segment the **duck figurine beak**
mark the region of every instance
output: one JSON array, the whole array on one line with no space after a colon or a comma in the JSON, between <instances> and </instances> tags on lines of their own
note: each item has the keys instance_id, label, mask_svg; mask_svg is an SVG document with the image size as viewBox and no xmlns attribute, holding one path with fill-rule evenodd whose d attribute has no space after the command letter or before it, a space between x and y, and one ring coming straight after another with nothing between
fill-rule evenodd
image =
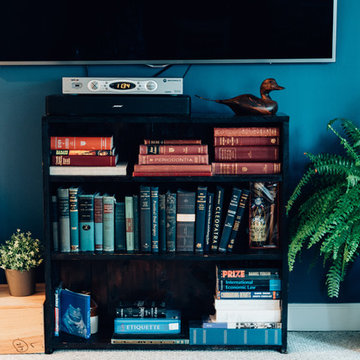
<instances>
[{"instance_id":1,"label":"duck figurine beak","mask_svg":"<svg viewBox=\"0 0 360 360\"><path fill-rule=\"evenodd\" d=\"M285 89L285 87L278 85L277 84L275 88L272 89L275 90L281 90Z\"/></svg>"}]
</instances>

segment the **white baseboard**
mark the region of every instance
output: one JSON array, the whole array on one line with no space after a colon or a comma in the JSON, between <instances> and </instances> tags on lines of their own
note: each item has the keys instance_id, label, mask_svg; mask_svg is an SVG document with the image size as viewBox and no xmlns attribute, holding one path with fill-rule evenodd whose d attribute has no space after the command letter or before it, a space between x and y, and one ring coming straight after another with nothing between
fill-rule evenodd
<instances>
[{"instance_id":1,"label":"white baseboard","mask_svg":"<svg viewBox=\"0 0 360 360\"><path fill-rule=\"evenodd\" d=\"M309 304L302 304L292 303L288 305L288 330L291 331L360 331L360 303L343 303L335 304L331 303Z\"/></svg>"}]
</instances>

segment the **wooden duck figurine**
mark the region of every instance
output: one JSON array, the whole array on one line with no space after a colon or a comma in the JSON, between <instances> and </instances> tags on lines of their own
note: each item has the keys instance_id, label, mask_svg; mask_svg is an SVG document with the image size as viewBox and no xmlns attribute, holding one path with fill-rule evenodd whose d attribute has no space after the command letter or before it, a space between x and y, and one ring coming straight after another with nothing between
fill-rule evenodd
<instances>
[{"instance_id":1,"label":"wooden duck figurine","mask_svg":"<svg viewBox=\"0 0 360 360\"><path fill-rule=\"evenodd\" d=\"M245 94L237 96L233 98L221 100L213 100L204 98L197 95L196 96L200 98L205 100L214 101L218 103L224 104L228 106L234 111L236 115L249 115L253 114L258 115L275 115L278 109L278 105L276 101L272 100L269 94L272 90L281 90L285 88L278 85L275 79L269 78L263 81L260 87L261 98L251 94Z\"/></svg>"}]
</instances>

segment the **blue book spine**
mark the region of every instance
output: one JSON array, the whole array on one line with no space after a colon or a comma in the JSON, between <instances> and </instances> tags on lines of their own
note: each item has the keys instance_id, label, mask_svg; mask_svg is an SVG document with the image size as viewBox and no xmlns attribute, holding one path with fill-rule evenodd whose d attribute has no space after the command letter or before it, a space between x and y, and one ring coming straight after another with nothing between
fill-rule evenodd
<instances>
[{"instance_id":1,"label":"blue book spine","mask_svg":"<svg viewBox=\"0 0 360 360\"><path fill-rule=\"evenodd\" d=\"M70 222L70 236L71 252L78 252L80 247L79 244L79 211L78 202L79 188L77 187L70 187L69 190L69 200Z\"/></svg>"},{"instance_id":2,"label":"blue book spine","mask_svg":"<svg viewBox=\"0 0 360 360\"><path fill-rule=\"evenodd\" d=\"M166 244L166 195L164 194L159 194L159 248L162 253L164 253L167 251Z\"/></svg>"},{"instance_id":3,"label":"blue book spine","mask_svg":"<svg viewBox=\"0 0 360 360\"><path fill-rule=\"evenodd\" d=\"M275 300L281 298L281 292L279 291L218 291L216 297L218 299L251 299L255 300L257 299L261 300L262 299L271 299Z\"/></svg>"},{"instance_id":4,"label":"blue book spine","mask_svg":"<svg viewBox=\"0 0 360 360\"><path fill-rule=\"evenodd\" d=\"M138 195L133 195L133 203L134 223L134 251L136 252L140 250L140 242L139 223L139 199Z\"/></svg>"},{"instance_id":5,"label":"blue book spine","mask_svg":"<svg viewBox=\"0 0 360 360\"><path fill-rule=\"evenodd\" d=\"M95 239L95 251L102 251L103 249L103 198L100 194L96 194L94 198L94 207Z\"/></svg>"},{"instance_id":6,"label":"blue book spine","mask_svg":"<svg viewBox=\"0 0 360 360\"><path fill-rule=\"evenodd\" d=\"M59 236L59 248L61 252L71 252L70 239L70 222L69 199L69 189L67 188L61 187L57 189L58 216Z\"/></svg>"},{"instance_id":7,"label":"blue book spine","mask_svg":"<svg viewBox=\"0 0 360 360\"><path fill-rule=\"evenodd\" d=\"M57 198L56 194L51 196L50 213L51 225L52 229L53 247L53 251L59 251L59 237L58 230L59 232L58 221L58 209Z\"/></svg>"},{"instance_id":8,"label":"blue book spine","mask_svg":"<svg viewBox=\"0 0 360 360\"><path fill-rule=\"evenodd\" d=\"M151 206L150 191L150 187L141 185L140 188L140 228L141 250L143 252L151 252L152 247L151 244Z\"/></svg>"},{"instance_id":9,"label":"blue book spine","mask_svg":"<svg viewBox=\"0 0 360 360\"><path fill-rule=\"evenodd\" d=\"M281 279L259 280L253 280L245 279L243 280L220 280L219 287L219 291L233 291L231 290L238 291L281 291Z\"/></svg>"},{"instance_id":10,"label":"blue book spine","mask_svg":"<svg viewBox=\"0 0 360 360\"><path fill-rule=\"evenodd\" d=\"M116 202L115 205L115 250L118 251L122 251L120 252L126 251L126 235L125 214L125 202Z\"/></svg>"},{"instance_id":11,"label":"blue book spine","mask_svg":"<svg viewBox=\"0 0 360 360\"><path fill-rule=\"evenodd\" d=\"M243 190L241 190L237 188L233 188L231 197L229 205L224 223L222 232L218 248L219 252L226 252L228 243L229 242L231 233L235 219L242 191Z\"/></svg>"},{"instance_id":12,"label":"blue book spine","mask_svg":"<svg viewBox=\"0 0 360 360\"><path fill-rule=\"evenodd\" d=\"M60 298L61 286L59 286L55 288L54 295L54 309L55 313L54 330L54 336L59 336L60 326Z\"/></svg>"},{"instance_id":13,"label":"blue book spine","mask_svg":"<svg viewBox=\"0 0 360 360\"><path fill-rule=\"evenodd\" d=\"M167 252L175 252L176 250L176 218L177 198L176 193L171 193L169 190L166 194L166 244Z\"/></svg>"},{"instance_id":14,"label":"blue book spine","mask_svg":"<svg viewBox=\"0 0 360 360\"><path fill-rule=\"evenodd\" d=\"M194 252L195 227L195 219L196 197L196 192L177 190L177 204L176 227L176 251L183 252Z\"/></svg>"},{"instance_id":15,"label":"blue book spine","mask_svg":"<svg viewBox=\"0 0 360 360\"><path fill-rule=\"evenodd\" d=\"M80 238L80 251L95 251L95 237L94 214L94 195L81 194L78 196L79 208L79 216Z\"/></svg>"},{"instance_id":16,"label":"blue book spine","mask_svg":"<svg viewBox=\"0 0 360 360\"><path fill-rule=\"evenodd\" d=\"M213 223L212 236L211 247L211 251L215 252L218 250L218 246L220 238L221 225L222 221L223 204L224 198L224 188L220 186L217 186L216 189L214 201L214 208Z\"/></svg>"},{"instance_id":17,"label":"blue book spine","mask_svg":"<svg viewBox=\"0 0 360 360\"><path fill-rule=\"evenodd\" d=\"M205 224L206 226L204 244L204 252L208 252L210 251L211 243L211 235L213 216L213 211L214 193L208 193L207 196L207 202L206 217Z\"/></svg>"},{"instance_id":18,"label":"blue book spine","mask_svg":"<svg viewBox=\"0 0 360 360\"><path fill-rule=\"evenodd\" d=\"M114 196L103 195L103 250L107 252L113 252L115 248L115 243L114 239L115 231L115 200Z\"/></svg>"},{"instance_id":19,"label":"blue book spine","mask_svg":"<svg viewBox=\"0 0 360 360\"><path fill-rule=\"evenodd\" d=\"M196 207L195 238L195 252L200 252L200 253L204 252L205 238L205 229L206 225L205 223L206 219L207 201L207 191L208 191L206 186L198 186L197 191Z\"/></svg>"},{"instance_id":20,"label":"blue book spine","mask_svg":"<svg viewBox=\"0 0 360 360\"><path fill-rule=\"evenodd\" d=\"M281 332L282 328L268 329L256 329L252 328L244 329L234 329L212 328L190 327L190 344L193 345L281 345L282 341Z\"/></svg>"},{"instance_id":21,"label":"blue book spine","mask_svg":"<svg viewBox=\"0 0 360 360\"><path fill-rule=\"evenodd\" d=\"M227 252L232 252L238 235L240 226L244 213L245 209L249 196L250 191L245 189L242 192L239 202L239 203L235 219L228 244L227 247Z\"/></svg>"},{"instance_id":22,"label":"blue book spine","mask_svg":"<svg viewBox=\"0 0 360 360\"><path fill-rule=\"evenodd\" d=\"M150 192L151 190L151 237L152 241L151 245L153 254L154 253L158 253L159 251L159 188L157 187L151 187Z\"/></svg>"},{"instance_id":23,"label":"blue book spine","mask_svg":"<svg viewBox=\"0 0 360 360\"><path fill-rule=\"evenodd\" d=\"M126 239L126 249L129 253L134 251L134 220L133 201L133 197L131 196L125 196L125 217Z\"/></svg>"}]
</instances>

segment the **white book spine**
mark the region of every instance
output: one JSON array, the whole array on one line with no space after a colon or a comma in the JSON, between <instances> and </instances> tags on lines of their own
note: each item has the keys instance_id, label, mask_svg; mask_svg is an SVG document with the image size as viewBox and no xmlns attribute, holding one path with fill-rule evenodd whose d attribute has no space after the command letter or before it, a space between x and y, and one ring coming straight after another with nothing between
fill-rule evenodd
<instances>
[{"instance_id":1,"label":"white book spine","mask_svg":"<svg viewBox=\"0 0 360 360\"><path fill-rule=\"evenodd\" d=\"M281 309L275 310L251 310L245 309L247 310L235 311L227 311L223 310L219 311L216 311L216 322L281 322Z\"/></svg>"}]
</instances>

